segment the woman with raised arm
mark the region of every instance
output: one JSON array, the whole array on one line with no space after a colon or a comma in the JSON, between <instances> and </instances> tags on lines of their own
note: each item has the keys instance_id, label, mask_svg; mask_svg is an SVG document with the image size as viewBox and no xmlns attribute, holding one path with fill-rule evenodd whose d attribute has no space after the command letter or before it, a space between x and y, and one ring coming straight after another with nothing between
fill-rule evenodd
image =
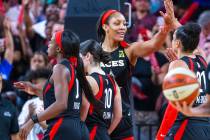
<instances>
[{"instance_id":1,"label":"woman with raised arm","mask_svg":"<svg viewBox=\"0 0 210 140\"><path fill-rule=\"evenodd\" d=\"M84 42L81 45L80 53L84 63L85 72L88 74L87 78L91 86L96 99L100 101L98 104L90 104L85 97L82 104L83 108L82 106L81 116L82 120L86 120L86 124L89 130L90 136L90 140L110 140L110 136L109 135L117 126L120 121L122 116L122 112L121 97L119 89L116 83L111 75L107 74L102 70L100 66L100 62L106 63L110 61L111 57L110 57L109 53L103 51L99 43L93 40L88 40Z\"/></svg>"},{"instance_id":2,"label":"woman with raised arm","mask_svg":"<svg viewBox=\"0 0 210 140\"><path fill-rule=\"evenodd\" d=\"M165 24L157 34L150 40L143 42L136 42L128 44L124 41L124 37L127 30L125 17L119 11L115 10L109 10L103 13L100 17L98 21L97 28L97 32L98 38L104 51L111 53L112 60L107 64L100 63L102 68L106 73L112 73L114 76L116 81L120 88L122 99L122 105L123 117L117 128L111 133L111 138L115 140L129 139L130 140L134 139L133 134L131 114L131 101L130 90L132 70L136 63L138 57L142 57L150 54L160 49L165 41L167 35L171 29L175 28L177 21L174 17L173 5L171 0L165 0L166 13L161 12L161 14L164 18Z\"/></svg>"}]
</instances>

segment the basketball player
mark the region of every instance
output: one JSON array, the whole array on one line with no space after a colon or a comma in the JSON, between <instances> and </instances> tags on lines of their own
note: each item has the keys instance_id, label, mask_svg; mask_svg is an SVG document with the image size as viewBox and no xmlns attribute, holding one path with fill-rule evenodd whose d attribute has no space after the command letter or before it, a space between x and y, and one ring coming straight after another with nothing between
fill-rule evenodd
<instances>
[{"instance_id":1,"label":"basketball player","mask_svg":"<svg viewBox=\"0 0 210 140\"><path fill-rule=\"evenodd\" d=\"M181 67L186 69L190 69L192 71L196 74L201 86L200 87L200 93L199 95L193 104L193 106L197 106L204 103L206 100L206 86L207 88L206 82L205 71L207 66L206 62L202 56L198 55L194 55L193 52L197 47L199 42L199 37L201 30L200 26L195 23L189 23L179 27L175 32L173 36L172 47L175 52L176 52L179 59L171 62L169 67L169 71L175 68ZM183 114L179 112L175 109L169 104L167 108L160 128L157 137L158 140L163 140L161 139L168 140L206 140L210 138L210 132L209 117L188 117ZM168 133L168 129L170 129Z\"/></svg>"},{"instance_id":2,"label":"basketball player","mask_svg":"<svg viewBox=\"0 0 210 140\"><path fill-rule=\"evenodd\" d=\"M87 107L86 108L86 110L81 109L81 116L82 120L86 120L86 124L89 130L90 136L90 140L110 140L109 134L116 128L121 119L122 115L122 110L121 97L119 89L112 76L111 76L103 71L100 66L100 62L106 63L110 61L111 57L109 53L103 51L99 43L93 40L87 40L81 44L80 52L84 63L85 72L89 75L87 78L91 86L96 99L102 101L100 102L104 104L102 105L98 104L92 105L94 104L89 104L85 98L83 99L82 104L83 108Z\"/></svg>"},{"instance_id":3,"label":"basketball player","mask_svg":"<svg viewBox=\"0 0 210 140\"><path fill-rule=\"evenodd\" d=\"M207 82L206 80L207 86L207 91L208 95L207 93L206 98L207 101L203 104L199 106L195 107L192 107L192 105L187 105L184 101L184 103L180 105L179 103L176 103L176 107L179 111L188 116L201 117L210 117L210 94L209 96L210 90L210 65L209 63L206 71L206 76Z\"/></svg>"},{"instance_id":4,"label":"basketball player","mask_svg":"<svg viewBox=\"0 0 210 140\"><path fill-rule=\"evenodd\" d=\"M136 63L138 57L142 57L150 54L160 49L164 42L168 33L174 26L177 22L174 17L173 8L173 4L171 4L171 0L164 0L166 10L166 14L161 13L165 20L165 24L161 30L150 40L145 42L135 42L131 44L127 44L124 40L124 37L127 30L125 17L118 11L114 10L109 10L101 15L98 21L97 28L97 32L98 38L104 51L111 53L112 59L108 64L101 63L101 67L106 73L110 73L114 75L116 81L119 86L121 91L122 101L122 105L123 117L120 123L116 129L111 133L111 138L115 140L124 140L122 139L130 140L134 139L133 135L131 115L131 104L130 89L132 70Z\"/></svg>"},{"instance_id":5,"label":"basketball player","mask_svg":"<svg viewBox=\"0 0 210 140\"><path fill-rule=\"evenodd\" d=\"M30 131L34 124L40 122L47 120L48 127L45 133L44 140L65 140L69 138L73 140L83 140L89 139L88 131L86 125L80 121L80 108L82 99L81 90L85 91L85 95L90 101L94 101L94 97L91 89L85 76L83 68L79 60L79 52L80 42L78 36L72 32L67 30L55 33L50 42L48 49L48 53L49 57L56 57L58 63L53 67L53 71L44 88L43 93L44 105L45 111L39 114L33 115L29 121L21 128L20 134L21 138L25 139Z\"/></svg>"}]
</instances>

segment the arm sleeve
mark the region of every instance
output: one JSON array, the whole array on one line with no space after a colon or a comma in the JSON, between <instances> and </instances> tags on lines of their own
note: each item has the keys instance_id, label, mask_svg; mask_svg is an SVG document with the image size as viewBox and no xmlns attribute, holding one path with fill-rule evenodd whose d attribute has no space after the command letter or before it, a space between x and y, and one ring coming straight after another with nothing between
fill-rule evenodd
<instances>
[{"instance_id":1,"label":"arm sleeve","mask_svg":"<svg viewBox=\"0 0 210 140\"><path fill-rule=\"evenodd\" d=\"M13 107L13 111L14 109L12 118L11 123L10 130L10 134L14 134L19 132L19 128L17 114L17 109L16 111L15 107Z\"/></svg>"},{"instance_id":2,"label":"arm sleeve","mask_svg":"<svg viewBox=\"0 0 210 140\"><path fill-rule=\"evenodd\" d=\"M12 70L12 64L11 64L6 60L4 59L1 63L1 68L2 66L0 74L1 73L3 77L3 79L6 79L6 81L9 77Z\"/></svg>"}]
</instances>

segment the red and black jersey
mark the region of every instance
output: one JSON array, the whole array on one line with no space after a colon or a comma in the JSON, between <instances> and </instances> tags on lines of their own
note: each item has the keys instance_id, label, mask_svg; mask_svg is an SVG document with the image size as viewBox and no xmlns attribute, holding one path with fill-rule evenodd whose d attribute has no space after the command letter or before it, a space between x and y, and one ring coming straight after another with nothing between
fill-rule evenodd
<instances>
[{"instance_id":1,"label":"red and black jersey","mask_svg":"<svg viewBox=\"0 0 210 140\"><path fill-rule=\"evenodd\" d=\"M105 72L109 74L113 74L115 79L117 83L120 88L122 100L122 109L124 116L130 116L131 102L131 93L130 95L131 80L132 72L134 68L130 63L128 58L125 52L123 47L118 47L115 51L111 52L111 54L112 60L107 64L105 64L101 63L101 67Z\"/></svg>"},{"instance_id":2,"label":"red and black jersey","mask_svg":"<svg viewBox=\"0 0 210 140\"><path fill-rule=\"evenodd\" d=\"M80 116L80 108L82 99L81 92L81 88L80 88L78 79L76 77L76 72L74 67L70 63L67 59L65 59L61 61L60 64L64 65L68 70L69 68L70 73L70 77L66 77L69 82L68 88L69 92L68 101L68 105L67 109L56 117L50 120L53 120L62 117L69 116L75 118L79 118ZM54 84L52 80L51 79L51 75L50 77L47 81L44 87L43 92L44 107L45 109L47 108L56 101L54 88ZM49 120L46 122L48 123L51 121ZM65 80L64 78L63 80ZM70 78L70 82L69 80ZM61 92L60 94L62 94Z\"/></svg>"},{"instance_id":3,"label":"red and black jersey","mask_svg":"<svg viewBox=\"0 0 210 140\"><path fill-rule=\"evenodd\" d=\"M193 106L197 106L206 102L207 100L206 96L207 82L206 75L205 73L207 68L207 64L205 60L202 56L196 55L196 57L194 58L189 57L185 56L180 59L182 60L188 65L189 69L195 73L197 77L200 84L200 93L196 100L195 101L193 105ZM178 115L176 121L182 121L187 117L182 114L183 113L178 113ZM209 119L205 117L191 117L188 119L193 119L199 120L208 121Z\"/></svg>"},{"instance_id":4,"label":"red and black jersey","mask_svg":"<svg viewBox=\"0 0 210 140\"><path fill-rule=\"evenodd\" d=\"M179 112L169 104L168 105L166 109L162 123L157 135L157 139L163 140L167 134L168 135L174 137L175 140L178 139L182 139L183 135L185 135L185 130L189 125L194 124L196 126L200 125L204 127L208 125L210 121L210 119L207 117L188 117ZM189 69L195 73L201 86L200 87L200 94L197 98L194 103L194 106L198 106L200 104L204 103L206 100L206 90L207 86L206 79L207 81L205 72L207 67L207 64L203 57L196 55L196 57L194 58L189 57L185 56L180 59L182 60L188 65ZM191 129L189 132L192 133ZM173 135L171 133L172 131Z\"/></svg>"},{"instance_id":5,"label":"red and black jersey","mask_svg":"<svg viewBox=\"0 0 210 140\"><path fill-rule=\"evenodd\" d=\"M117 88L113 78L109 75L108 74L104 75L102 75L97 73L93 73L89 76L92 76L96 81L98 85L99 89L99 91L95 96L96 99L102 101L97 105L90 104L90 106L88 114L86 121L88 128L90 128L96 125L96 126L100 126L108 128L110 126L112 117L114 101L114 98L116 94L117 90L116 88Z\"/></svg>"},{"instance_id":6,"label":"red and black jersey","mask_svg":"<svg viewBox=\"0 0 210 140\"><path fill-rule=\"evenodd\" d=\"M206 103L206 99L205 95L206 97L207 82L207 78L205 74L207 68L207 64L205 60L202 56L196 55L196 57L194 58L188 57L186 56L181 58L181 60L182 60L188 65L189 69L195 73L200 84L200 94L195 101L194 106L196 106L204 103L205 101Z\"/></svg>"}]
</instances>

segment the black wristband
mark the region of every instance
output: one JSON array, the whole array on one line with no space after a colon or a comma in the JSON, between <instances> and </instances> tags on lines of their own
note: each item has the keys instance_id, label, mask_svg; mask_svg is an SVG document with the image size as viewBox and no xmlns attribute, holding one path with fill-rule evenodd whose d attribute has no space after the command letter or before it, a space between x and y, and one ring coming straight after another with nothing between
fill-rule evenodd
<instances>
[{"instance_id":1,"label":"black wristband","mask_svg":"<svg viewBox=\"0 0 210 140\"><path fill-rule=\"evenodd\" d=\"M37 114L33 115L32 114L31 118L34 123L34 124L39 122L37 115Z\"/></svg>"}]
</instances>

